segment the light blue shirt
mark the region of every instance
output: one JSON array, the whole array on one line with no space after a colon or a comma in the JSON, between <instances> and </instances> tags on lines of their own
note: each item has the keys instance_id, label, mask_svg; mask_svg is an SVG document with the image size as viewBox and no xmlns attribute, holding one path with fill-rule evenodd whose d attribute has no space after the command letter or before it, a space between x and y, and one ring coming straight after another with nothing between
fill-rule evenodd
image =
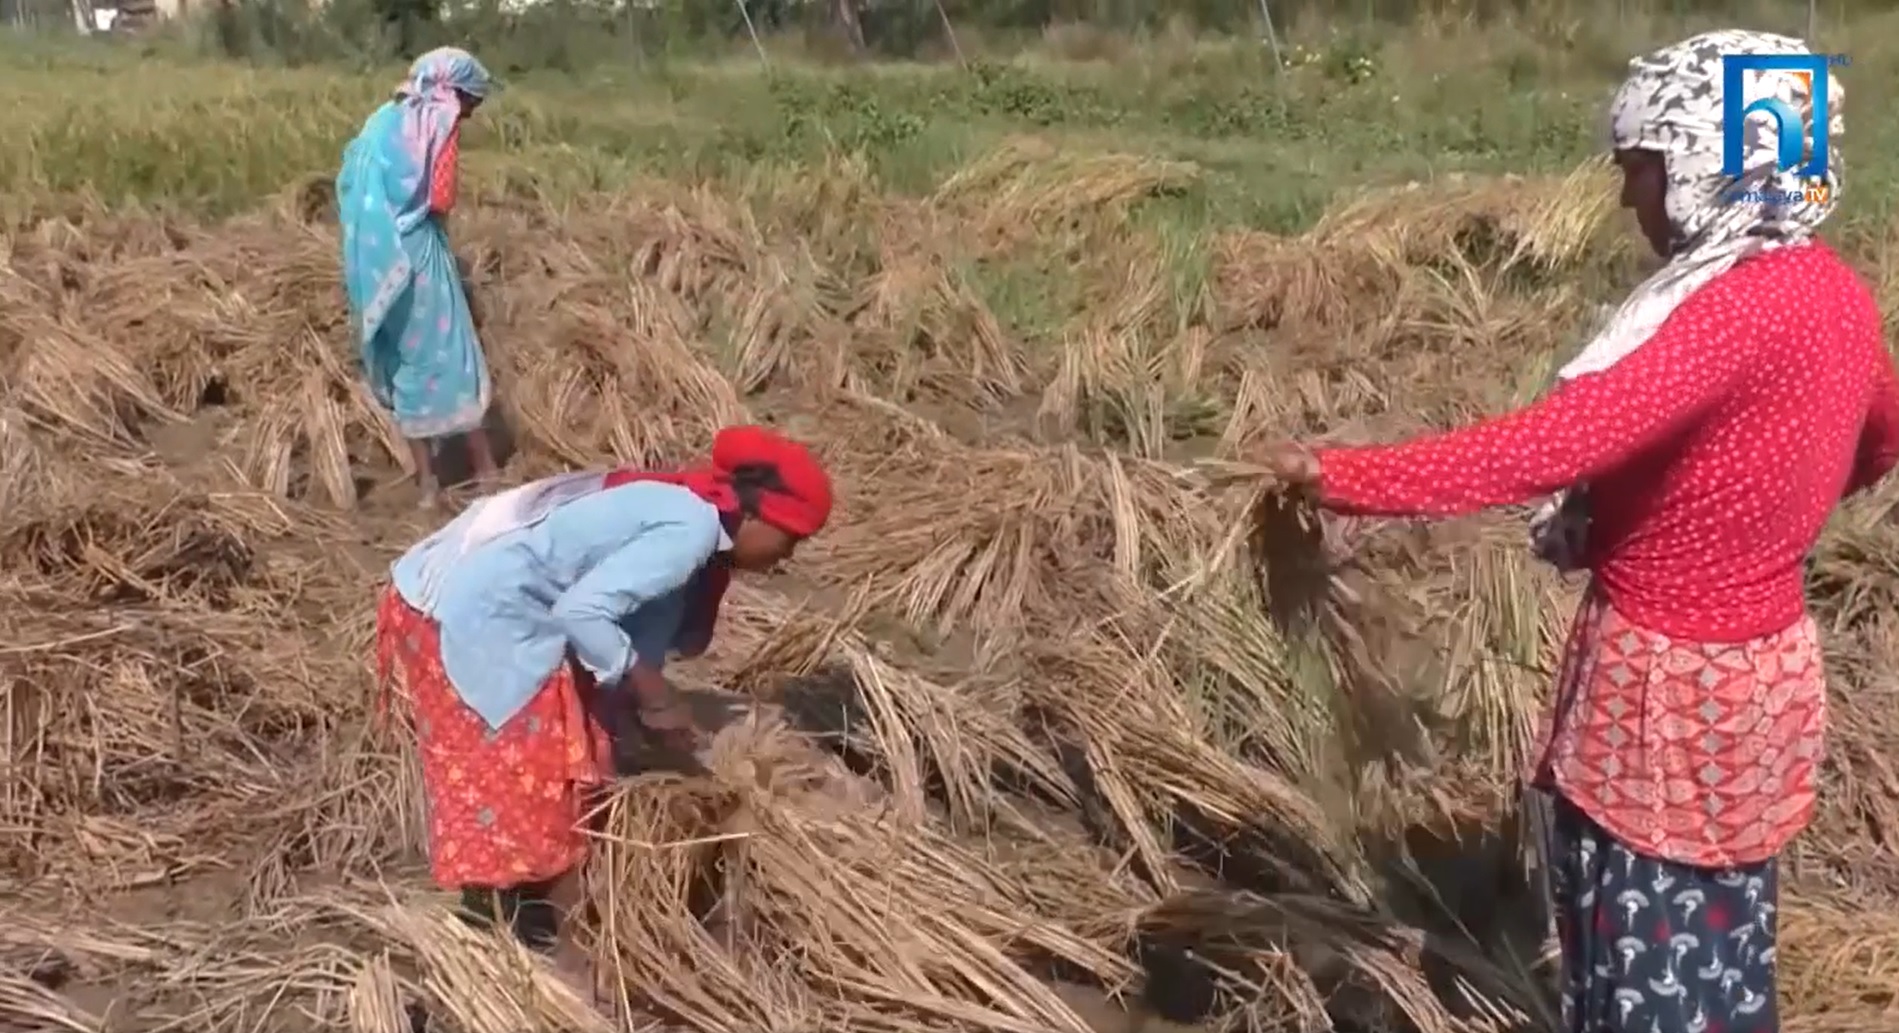
<instances>
[{"instance_id":1,"label":"light blue shirt","mask_svg":"<svg viewBox=\"0 0 1899 1033\"><path fill-rule=\"evenodd\" d=\"M458 558L441 579L430 616L439 624L443 665L458 694L494 728L500 728L532 699L571 651L610 690L636 661L658 668L694 622L688 619L703 571L716 552L731 548L716 508L683 486L656 482L634 482L586 495L557 506L537 523L502 534ZM424 542L401 557L392 567L393 586L412 605L428 597L423 578L431 542Z\"/></svg>"}]
</instances>

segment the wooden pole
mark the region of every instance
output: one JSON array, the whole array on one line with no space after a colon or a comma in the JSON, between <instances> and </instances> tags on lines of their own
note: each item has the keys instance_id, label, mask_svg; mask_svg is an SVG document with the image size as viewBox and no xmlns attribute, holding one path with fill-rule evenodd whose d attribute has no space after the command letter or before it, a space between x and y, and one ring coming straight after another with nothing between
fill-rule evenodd
<instances>
[{"instance_id":1,"label":"wooden pole","mask_svg":"<svg viewBox=\"0 0 1899 1033\"><path fill-rule=\"evenodd\" d=\"M750 38L763 66L769 68L769 60L749 11L746 0L734 0L740 12Z\"/></svg>"},{"instance_id":2,"label":"wooden pole","mask_svg":"<svg viewBox=\"0 0 1899 1033\"><path fill-rule=\"evenodd\" d=\"M1283 56L1267 0L1258 0L1258 5L1266 35L1273 57L1275 85L1279 88L1282 104L1284 100L1284 90L1283 85L1284 63Z\"/></svg>"},{"instance_id":3,"label":"wooden pole","mask_svg":"<svg viewBox=\"0 0 1899 1033\"><path fill-rule=\"evenodd\" d=\"M953 51L960 66L967 69L967 61L962 51L954 29L945 7L943 0L934 0L934 4L940 18Z\"/></svg>"}]
</instances>

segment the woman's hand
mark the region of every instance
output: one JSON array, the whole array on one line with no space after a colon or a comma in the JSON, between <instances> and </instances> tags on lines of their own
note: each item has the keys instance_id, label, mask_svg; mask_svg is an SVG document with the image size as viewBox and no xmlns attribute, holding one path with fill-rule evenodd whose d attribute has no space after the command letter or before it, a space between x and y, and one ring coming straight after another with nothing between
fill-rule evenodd
<instances>
[{"instance_id":1,"label":"woman's hand","mask_svg":"<svg viewBox=\"0 0 1899 1033\"><path fill-rule=\"evenodd\" d=\"M638 714L639 722L652 736L658 745L667 750L687 755L695 753L702 744L702 738L694 720L690 707L681 699L676 698L663 704L642 706Z\"/></svg>"},{"instance_id":2,"label":"woman's hand","mask_svg":"<svg viewBox=\"0 0 1899 1033\"><path fill-rule=\"evenodd\" d=\"M699 747L700 739L691 711L680 694L668 683L662 673L650 667L637 664L627 672L627 682L638 705L637 718L642 727L659 746L689 755Z\"/></svg>"},{"instance_id":3,"label":"woman's hand","mask_svg":"<svg viewBox=\"0 0 1899 1033\"><path fill-rule=\"evenodd\" d=\"M1320 483L1322 472L1320 460L1312 451L1296 443L1284 442L1267 446L1252 456L1252 461L1270 470L1280 482L1288 486L1316 488Z\"/></svg>"},{"instance_id":4,"label":"woman's hand","mask_svg":"<svg viewBox=\"0 0 1899 1033\"><path fill-rule=\"evenodd\" d=\"M676 699L657 704L642 705L637 713L643 726L653 731L666 732L683 730L693 728L693 720L691 710L683 700Z\"/></svg>"}]
</instances>

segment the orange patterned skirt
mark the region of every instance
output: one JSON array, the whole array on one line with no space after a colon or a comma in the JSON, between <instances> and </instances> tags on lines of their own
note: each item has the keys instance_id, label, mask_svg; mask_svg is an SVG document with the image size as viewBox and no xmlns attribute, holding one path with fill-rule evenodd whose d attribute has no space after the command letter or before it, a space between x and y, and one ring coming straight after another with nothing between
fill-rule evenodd
<instances>
[{"instance_id":1,"label":"orange patterned skirt","mask_svg":"<svg viewBox=\"0 0 1899 1033\"><path fill-rule=\"evenodd\" d=\"M1742 643L1703 643L1676 639L1632 624L1592 590L1579 611L1559 674L1541 751L1531 771L1534 784L1555 789L1616 839L1647 856L1711 869L1759 863L1773 857L1804 828L1814 811L1826 720L1826 683L1818 630L1808 617L1781 631Z\"/></svg>"},{"instance_id":2,"label":"orange patterned skirt","mask_svg":"<svg viewBox=\"0 0 1899 1033\"><path fill-rule=\"evenodd\" d=\"M590 790L613 777L606 729L592 714L595 680L571 661L555 671L528 705L495 730L460 698L443 667L437 623L409 605L392 587L382 596L377 617L378 671L384 690L399 689L415 734L423 773L431 872L443 888L504 888L548 880L572 870L587 855Z\"/></svg>"}]
</instances>

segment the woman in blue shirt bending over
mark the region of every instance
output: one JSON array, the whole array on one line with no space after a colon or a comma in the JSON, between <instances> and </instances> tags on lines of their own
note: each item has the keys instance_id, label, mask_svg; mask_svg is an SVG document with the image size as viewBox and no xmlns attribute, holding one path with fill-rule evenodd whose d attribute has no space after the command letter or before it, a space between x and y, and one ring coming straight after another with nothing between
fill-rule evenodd
<instances>
[{"instance_id":1,"label":"woman in blue shirt bending over","mask_svg":"<svg viewBox=\"0 0 1899 1033\"><path fill-rule=\"evenodd\" d=\"M578 903L587 839L583 825L589 789L614 775L608 728L617 727L615 708L636 706L640 723L678 750L691 750L697 739L689 711L661 674L668 650L695 657L706 649L732 569L767 571L825 525L833 502L829 476L807 449L760 427L735 427L717 434L709 466L677 473L621 471L556 476L481 499L397 561L378 613L378 659L384 680L399 669L413 721L423 768L432 874L443 887L461 889L465 906L488 918L501 914L531 946L551 951L562 975L591 990L588 968L558 918Z\"/></svg>"}]
</instances>

